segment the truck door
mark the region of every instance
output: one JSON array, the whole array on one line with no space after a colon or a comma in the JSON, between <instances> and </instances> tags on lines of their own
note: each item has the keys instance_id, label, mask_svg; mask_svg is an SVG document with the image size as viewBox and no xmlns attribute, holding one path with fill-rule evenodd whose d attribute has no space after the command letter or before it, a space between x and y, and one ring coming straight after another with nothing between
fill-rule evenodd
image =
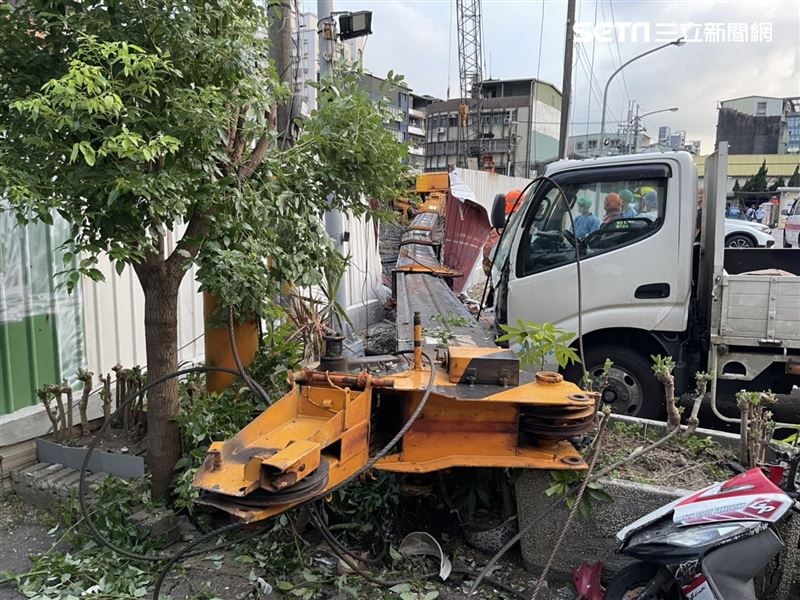
<instances>
[{"instance_id":1,"label":"truck door","mask_svg":"<svg viewBox=\"0 0 800 600\"><path fill-rule=\"evenodd\" d=\"M682 219L677 179L672 178L672 165L667 162L593 167L556 173L552 177L561 187L545 183L539 187L526 212L511 260L508 285L507 316L509 324L521 319L541 323L548 322L577 333L577 299L576 244L581 254L583 333L600 329L633 328L649 331L681 331L685 329L691 281L691 239L681 240L681 221L685 221L683 237L694 236L694 202Z\"/></svg>"}]
</instances>

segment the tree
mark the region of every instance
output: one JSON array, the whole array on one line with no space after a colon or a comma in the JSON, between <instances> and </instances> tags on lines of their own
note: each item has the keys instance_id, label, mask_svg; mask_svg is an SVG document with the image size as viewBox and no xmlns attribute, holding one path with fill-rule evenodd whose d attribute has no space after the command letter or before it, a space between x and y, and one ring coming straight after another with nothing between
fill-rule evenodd
<instances>
[{"instance_id":1,"label":"tree","mask_svg":"<svg viewBox=\"0 0 800 600\"><path fill-rule=\"evenodd\" d=\"M756 173L749 179L745 182L741 188L741 191L746 192L758 192L767 191L767 176L768 172L765 159Z\"/></svg>"},{"instance_id":2,"label":"tree","mask_svg":"<svg viewBox=\"0 0 800 600\"><path fill-rule=\"evenodd\" d=\"M800 164L796 165L794 172L787 183L787 187L800 187Z\"/></svg>"},{"instance_id":3,"label":"tree","mask_svg":"<svg viewBox=\"0 0 800 600\"><path fill-rule=\"evenodd\" d=\"M772 185L769 186L768 191L776 191L780 187L784 187L785 185L785 181L783 177L780 177L774 181Z\"/></svg>"},{"instance_id":4,"label":"tree","mask_svg":"<svg viewBox=\"0 0 800 600\"><path fill-rule=\"evenodd\" d=\"M732 190L733 192L737 192L741 191L741 187L739 183L738 179L736 179Z\"/></svg>"},{"instance_id":5,"label":"tree","mask_svg":"<svg viewBox=\"0 0 800 600\"><path fill-rule=\"evenodd\" d=\"M370 214L363 197L389 200L403 171L404 148L384 129L385 105L375 102L358 87L358 73L346 72L319 85L320 110L309 120L299 142L285 151L275 145L275 103L286 93L269 58L267 10L256 0L186 0L177 4L168 0L37 0L15 6L0 4L0 130L6 135L0 151L0 190L21 224L36 219L50 224L55 213L72 223L71 251L80 255L77 270L65 273L68 288L78 285L81 275L102 280L96 259L106 253L119 273L130 264L143 288L148 378L152 381L177 370L177 294L188 267L196 262L202 287L246 315L259 315L284 282L306 285L318 282L323 271L341 274L345 261L335 253L321 223L321 215L332 207L357 215ZM179 410L175 379L154 388L148 396L148 462L155 494L166 497L180 445L175 416ZM173 246L168 243L174 231L182 234Z\"/></svg>"}]
</instances>

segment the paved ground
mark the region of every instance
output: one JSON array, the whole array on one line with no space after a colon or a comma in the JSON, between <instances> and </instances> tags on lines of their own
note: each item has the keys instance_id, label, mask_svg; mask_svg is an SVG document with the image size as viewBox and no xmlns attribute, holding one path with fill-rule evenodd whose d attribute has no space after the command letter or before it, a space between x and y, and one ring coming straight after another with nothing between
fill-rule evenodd
<instances>
[{"instance_id":1,"label":"paved ground","mask_svg":"<svg viewBox=\"0 0 800 600\"><path fill-rule=\"evenodd\" d=\"M19 496L3 489L0 493L0 537L3 541L0 545L0 572L4 571L25 572L30 564L29 555L41 553L50 548L56 540L56 534L48 534L48 528L40 522L40 516L35 509L22 503ZM0 584L0 600L17 600L25 597L8 586Z\"/></svg>"}]
</instances>

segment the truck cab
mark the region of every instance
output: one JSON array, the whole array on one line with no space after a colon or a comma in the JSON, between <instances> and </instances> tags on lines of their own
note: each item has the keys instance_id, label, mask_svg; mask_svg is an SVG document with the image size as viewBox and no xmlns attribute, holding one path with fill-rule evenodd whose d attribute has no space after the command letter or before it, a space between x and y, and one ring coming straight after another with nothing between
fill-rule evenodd
<instances>
[{"instance_id":1,"label":"truck cab","mask_svg":"<svg viewBox=\"0 0 800 600\"><path fill-rule=\"evenodd\" d=\"M747 294L733 295L731 281L741 288L741 269L728 273L724 250L724 221L727 145L723 141L720 151L706 161L705 211L693 159L687 152L656 153L556 162L527 190L521 207L506 224L501 211L493 211L492 226L505 229L495 251L491 276L494 290L496 325L521 322L551 323L573 333L582 332L587 372L597 378L607 357L613 364L603 396L615 412L650 418L664 418L663 390L652 371L652 355L671 355L675 360L676 393L689 392L693 372L718 365L720 379L730 378L732 385L744 387L743 381L775 390L797 375L800 312L790 309L800 282L800 277L784 278L772 284L781 291L777 300L749 307ZM779 250L743 249L736 252L751 253L747 272L779 265L767 264ZM747 336L727 337L724 332L743 318L750 332ZM780 337L775 331L774 304L790 316L780 322L785 332ZM564 375L577 382L583 374L583 365L568 366ZM769 299L769 279L757 278L752 284ZM745 365L736 372L725 372L727 362Z\"/></svg>"}]
</instances>

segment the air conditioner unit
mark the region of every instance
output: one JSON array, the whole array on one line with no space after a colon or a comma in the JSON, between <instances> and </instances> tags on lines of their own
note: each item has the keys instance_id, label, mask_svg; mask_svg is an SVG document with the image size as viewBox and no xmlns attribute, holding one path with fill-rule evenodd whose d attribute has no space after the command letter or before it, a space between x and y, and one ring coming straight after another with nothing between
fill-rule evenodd
<instances>
[{"instance_id":1,"label":"air conditioner unit","mask_svg":"<svg viewBox=\"0 0 800 600\"><path fill-rule=\"evenodd\" d=\"M446 132L446 128L442 127L438 127L440 128L437 128L437 134L445 134Z\"/></svg>"},{"instance_id":2,"label":"air conditioner unit","mask_svg":"<svg viewBox=\"0 0 800 600\"><path fill-rule=\"evenodd\" d=\"M506 116L504 120L504 122L506 125L510 125L513 121L512 117L510 116Z\"/></svg>"}]
</instances>

